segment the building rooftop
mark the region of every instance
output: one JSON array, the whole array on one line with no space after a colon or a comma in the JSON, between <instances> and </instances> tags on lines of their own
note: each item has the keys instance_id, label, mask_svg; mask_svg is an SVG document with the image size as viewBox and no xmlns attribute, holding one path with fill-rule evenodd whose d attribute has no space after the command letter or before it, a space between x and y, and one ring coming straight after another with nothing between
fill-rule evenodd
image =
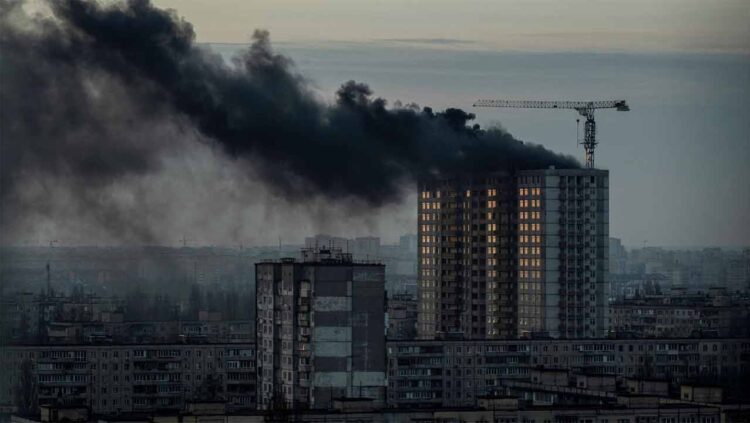
<instances>
[{"instance_id":1,"label":"building rooftop","mask_svg":"<svg viewBox=\"0 0 750 423\"><path fill-rule=\"evenodd\" d=\"M283 257L279 259L265 259L256 264L256 266L270 263L277 264L292 264L296 263L305 264L310 264L318 266L324 265L365 266L385 266L380 260L354 260L352 254L343 252L340 248L317 247L315 248L303 248L301 251L301 259L293 257Z\"/></svg>"}]
</instances>

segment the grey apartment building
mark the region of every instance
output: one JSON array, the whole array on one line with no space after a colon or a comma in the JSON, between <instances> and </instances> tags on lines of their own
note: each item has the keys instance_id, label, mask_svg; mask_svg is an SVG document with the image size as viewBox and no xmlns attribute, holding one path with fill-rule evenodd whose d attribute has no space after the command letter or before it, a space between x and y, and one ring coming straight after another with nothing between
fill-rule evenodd
<instances>
[{"instance_id":1,"label":"grey apartment building","mask_svg":"<svg viewBox=\"0 0 750 423\"><path fill-rule=\"evenodd\" d=\"M282 405L300 408L328 408L336 398L367 397L383 404L385 396L385 378L384 265L377 263L355 262L350 255L335 249L316 249L304 249L302 261L290 258L256 264L256 283L259 408L267 409Z\"/></svg>"},{"instance_id":2,"label":"grey apartment building","mask_svg":"<svg viewBox=\"0 0 750 423\"><path fill-rule=\"evenodd\" d=\"M586 338L605 337L609 329L608 292L609 240L608 171L591 169L562 170L548 169L520 172L518 176L518 311L518 325L519 335L538 333L556 338Z\"/></svg>"},{"instance_id":3,"label":"grey apartment building","mask_svg":"<svg viewBox=\"0 0 750 423\"><path fill-rule=\"evenodd\" d=\"M605 336L608 331L607 290L608 272L608 171L592 169L576 169L562 170L552 168L543 170L427 178L419 182L418 239L419 306L418 335L422 340L459 334L463 339L503 339L520 337L589 338Z\"/></svg>"},{"instance_id":4,"label":"grey apartment building","mask_svg":"<svg viewBox=\"0 0 750 423\"><path fill-rule=\"evenodd\" d=\"M0 349L0 405L14 404L14 390L23 389L22 380L30 381L38 393L39 404L77 405L89 407L93 413L104 414L147 412L155 410L182 410L188 401L213 400L221 399L226 402L229 410L253 410L256 406L255 345L251 343L221 344L204 343L198 344L100 345L55 345L6 346ZM25 379L23 371L32 372Z\"/></svg>"},{"instance_id":5,"label":"grey apartment building","mask_svg":"<svg viewBox=\"0 0 750 423\"><path fill-rule=\"evenodd\" d=\"M724 338L720 339L662 339L640 340L631 339L527 340L425 340L388 342L388 405L394 407L438 407L475 406L483 396L505 394L516 382L533 380L532 373L540 369L555 370L566 373L565 380L574 373L612 377L620 382L628 378L664 381L665 385L700 380L710 383L736 384L750 376L750 340L741 338Z\"/></svg>"}]
</instances>

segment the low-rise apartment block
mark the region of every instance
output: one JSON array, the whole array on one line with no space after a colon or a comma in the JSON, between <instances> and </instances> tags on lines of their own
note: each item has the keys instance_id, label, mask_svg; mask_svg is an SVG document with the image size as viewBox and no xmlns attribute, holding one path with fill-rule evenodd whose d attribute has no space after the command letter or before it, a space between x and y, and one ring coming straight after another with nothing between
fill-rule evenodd
<instances>
[{"instance_id":1,"label":"low-rise apartment block","mask_svg":"<svg viewBox=\"0 0 750 423\"><path fill-rule=\"evenodd\" d=\"M37 388L39 404L87 405L93 412L102 414L162 410L181 410L187 401L202 399L225 400L231 409L254 409L256 405L255 344L189 344L77 346L11 346L0 349L0 404L10 405L14 403L14 390ZM32 386L22 387L23 379L32 381Z\"/></svg>"},{"instance_id":2,"label":"low-rise apartment block","mask_svg":"<svg viewBox=\"0 0 750 423\"><path fill-rule=\"evenodd\" d=\"M721 337L750 337L750 300L728 295L724 289L711 289L709 294L686 294L679 290L672 290L669 295L651 296L619 301L611 304L612 326L614 332L621 337L644 338Z\"/></svg>"},{"instance_id":3,"label":"low-rise apartment block","mask_svg":"<svg viewBox=\"0 0 750 423\"><path fill-rule=\"evenodd\" d=\"M481 396L505 392L504 382L511 380L532 381L532 371L539 368L569 369L582 374L597 375L613 375L619 378L644 378L666 380L673 384L695 380L728 384L737 383L750 375L750 340L734 338L718 339L595 340L486 340L394 341L388 342L388 405L404 407L429 406L473 406Z\"/></svg>"}]
</instances>

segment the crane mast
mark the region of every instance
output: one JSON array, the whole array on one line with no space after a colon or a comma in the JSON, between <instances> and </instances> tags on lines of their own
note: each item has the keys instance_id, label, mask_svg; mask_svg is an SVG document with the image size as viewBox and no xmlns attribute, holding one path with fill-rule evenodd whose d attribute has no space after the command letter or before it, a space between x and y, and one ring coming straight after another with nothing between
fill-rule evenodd
<instances>
[{"instance_id":1,"label":"crane mast","mask_svg":"<svg viewBox=\"0 0 750 423\"><path fill-rule=\"evenodd\" d=\"M597 109L608 109L612 108L618 111L629 111L630 109L625 100L597 101L552 101L530 100L479 100L473 104L473 107L521 108L554 109L570 109L575 110L582 116L586 118L584 125L584 138L582 142L585 152L585 162L587 168L594 168L594 151L597 144L596 137L596 124L593 112Z\"/></svg>"}]
</instances>

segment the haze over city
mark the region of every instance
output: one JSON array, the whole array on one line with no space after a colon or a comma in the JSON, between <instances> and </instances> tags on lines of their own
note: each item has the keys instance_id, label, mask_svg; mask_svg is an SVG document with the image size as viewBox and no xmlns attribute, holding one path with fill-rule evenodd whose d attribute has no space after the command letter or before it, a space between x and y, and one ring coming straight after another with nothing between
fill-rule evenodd
<instances>
[{"instance_id":1,"label":"haze over city","mask_svg":"<svg viewBox=\"0 0 750 423\"><path fill-rule=\"evenodd\" d=\"M724 246L736 247L748 244L750 221L750 195L745 186L750 174L745 163L750 154L750 124L745 117L749 105L746 9L741 2L723 1L707 6L703 2L636 4L616 14L617 2L562 4L554 2L461 4L416 2L400 8L390 2L362 8L346 2L321 2L310 8L315 16L294 14L300 7L295 2L253 3L154 2L156 6L174 8L176 14L192 24L197 42L221 54L227 60L246 49L255 28L269 29L271 48L293 61L291 70L306 79L316 98L333 103L336 90L349 79L369 85L377 98L441 110L454 107L476 114L476 122L485 127L501 126L517 138L580 159L583 151L576 143L576 112L470 108L475 98L568 99L627 98L633 107L629 113L599 112L598 165L615 173L611 186L611 232L630 246L659 245L678 247ZM248 174L246 166L200 140L186 125L185 146L164 148L157 156L158 165L130 178L114 179L84 190L88 203L75 203L64 168L51 180L26 175L22 180L28 184L18 204L35 204L2 235L4 244L45 244L52 238L66 245L140 243L174 245L185 235L197 245L259 245L302 241L301 233L340 233L346 235L377 235L392 241L415 226L413 183L400 184L406 195L383 206L359 205L355 201L318 198L297 205ZM137 214L140 224L118 229L112 217ZM44 3L31 2L24 9L50 13ZM165 135L147 131L156 144L164 144ZM334 19L346 24L329 25Z\"/></svg>"},{"instance_id":2,"label":"haze over city","mask_svg":"<svg viewBox=\"0 0 750 423\"><path fill-rule=\"evenodd\" d=\"M747 423L750 419L750 47L750 2L739 1L366 0L0 0L0 423L322 423L537 423Z\"/></svg>"}]
</instances>

